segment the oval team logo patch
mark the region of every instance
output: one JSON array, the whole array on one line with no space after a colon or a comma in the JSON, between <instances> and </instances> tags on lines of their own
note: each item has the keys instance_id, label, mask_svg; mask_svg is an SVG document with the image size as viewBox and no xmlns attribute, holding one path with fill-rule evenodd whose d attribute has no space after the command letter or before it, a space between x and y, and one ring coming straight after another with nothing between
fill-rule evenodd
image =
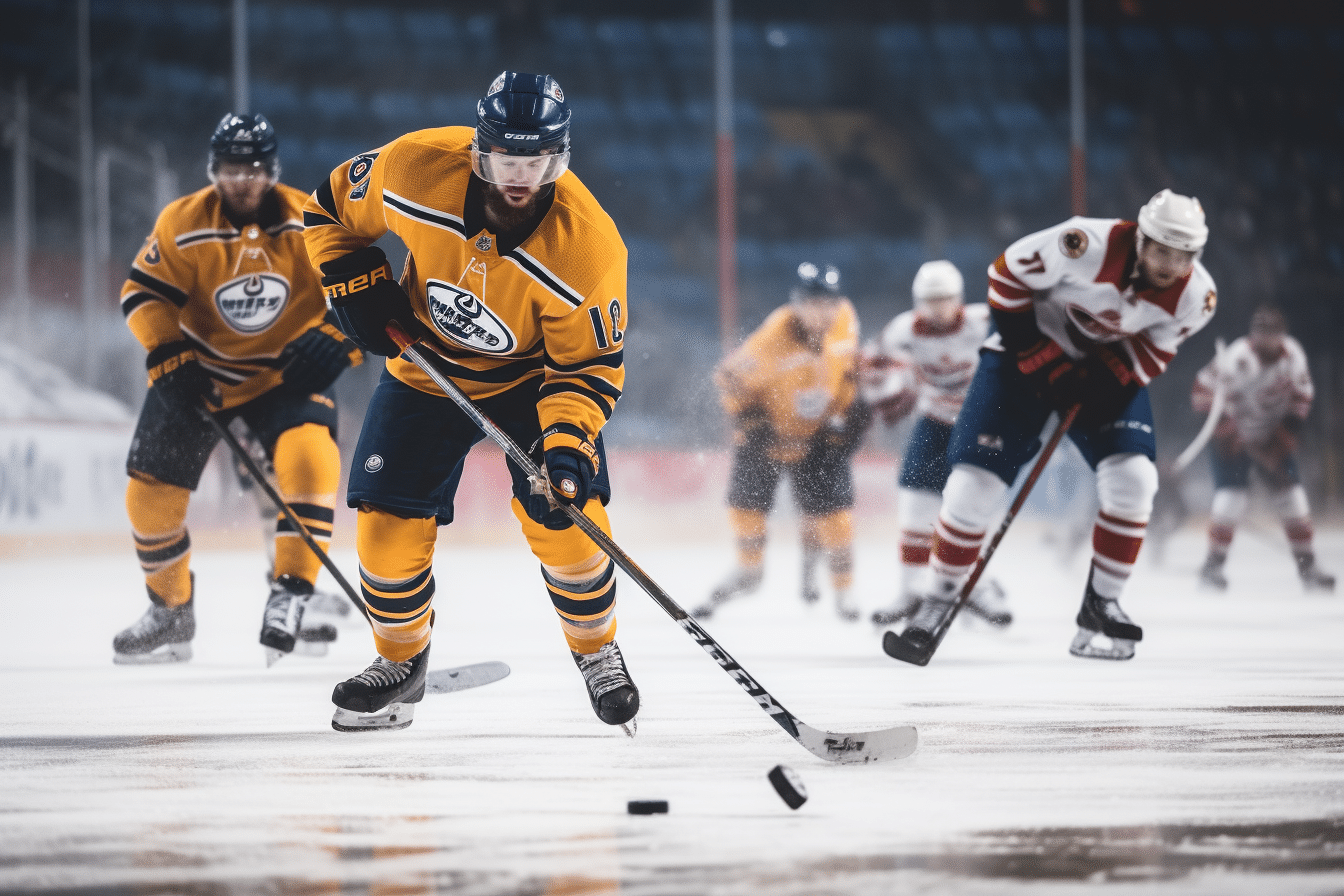
<instances>
[{"instance_id":1,"label":"oval team logo patch","mask_svg":"<svg viewBox=\"0 0 1344 896\"><path fill-rule=\"evenodd\" d=\"M228 326L237 332L248 334L260 332L271 326L286 307L290 294L290 285L284 277L270 273L243 275L220 286L214 293L215 305L221 317Z\"/></svg>"},{"instance_id":2,"label":"oval team logo patch","mask_svg":"<svg viewBox=\"0 0 1344 896\"><path fill-rule=\"evenodd\" d=\"M504 355L512 351L516 345L515 337L501 319L473 294L454 285L432 279L427 282L428 307L435 329L453 342L483 353Z\"/></svg>"}]
</instances>

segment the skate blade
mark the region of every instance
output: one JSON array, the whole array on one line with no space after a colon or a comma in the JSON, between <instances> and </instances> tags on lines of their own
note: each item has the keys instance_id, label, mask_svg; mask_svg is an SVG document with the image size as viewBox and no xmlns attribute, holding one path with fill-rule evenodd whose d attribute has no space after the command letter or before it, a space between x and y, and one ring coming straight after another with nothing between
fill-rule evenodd
<instances>
[{"instance_id":1,"label":"skate blade","mask_svg":"<svg viewBox=\"0 0 1344 896\"><path fill-rule=\"evenodd\" d=\"M619 727L628 737L633 738L636 736L638 728L637 722L637 718L632 718L629 722L621 723Z\"/></svg>"},{"instance_id":2,"label":"skate blade","mask_svg":"<svg viewBox=\"0 0 1344 896\"><path fill-rule=\"evenodd\" d=\"M346 732L387 731L404 729L413 722L415 704L394 702L376 712L365 713L337 707L331 723L334 730Z\"/></svg>"},{"instance_id":3,"label":"skate blade","mask_svg":"<svg viewBox=\"0 0 1344 896\"><path fill-rule=\"evenodd\" d=\"M314 641L298 640L292 653L297 656L316 657L322 657L328 655L329 645L330 642L324 641Z\"/></svg>"},{"instance_id":4,"label":"skate blade","mask_svg":"<svg viewBox=\"0 0 1344 896\"><path fill-rule=\"evenodd\" d=\"M189 661L193 657L190 642L163 645L152 652L141 654L132 654L114 653L113 664L132 665L147 665Z\"/></svg>"},{"instance_id":5,"label":"skate blade","mask_svg":"<svg viewBox=\"0 0 1344 896\"><path fill-rule=\"evenodd\" d=\"M287 654L275 648L263 645L265 654L266 666L268 669Z\"/></svg>"},{"instance_id":6,"label":"skate blade","mask_svg":"<svg viewBox=\"0 0 1344 896\"><path fill-rule=\"evenodd\" d=\"M934 646L931 640L927 645L916 645L892 632L887 632L884 636L882 645L885 653L895 659L918 666L926 666L932 657L934 650Z\"/></svg>"},{"instance_id":7,"label":"skate blade","mask_svg":"<svg viewBox=\"0 0 1344 896\"><path fill-rule=\"evenodd\" d=\"M1102 633L1080 628L1069 648L1070 654L1083 658L1091 658L1121 661L1130 659L1134 656L1136 641L1120 638L1110 638Z\"/></svg>"}]
</instances>

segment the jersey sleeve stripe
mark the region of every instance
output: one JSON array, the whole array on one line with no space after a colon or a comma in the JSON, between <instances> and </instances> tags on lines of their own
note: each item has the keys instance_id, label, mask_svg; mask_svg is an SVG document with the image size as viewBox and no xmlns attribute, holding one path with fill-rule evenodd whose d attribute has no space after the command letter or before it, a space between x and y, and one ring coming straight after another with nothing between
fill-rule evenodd
<instances>
[{"instance_id":1,"label":"jersey sleeve stripe","mask_svg":"<svg viewBox=\"0 0 1344 896\"><path fill-rule=\"evenodd\" d=\"M332 189L329 178L321 183L313 193L313 197L336 225L344 226L340 216Z\"/></svg>"},{"instance_id":2,"label":"jersey sleeve stripe","mask_svg":"<svg viewBox=\"0 0 1344 896\"><path fill-rule=\"evenodd\" d=\"M576 387L573 383L566 381L543 384L539 391L538 396L539 400L554 396L567 395L574 395L582 398L602 412L605 419L609 419L614 408L614 400L608 401L601 394L585 389Z\"/></svg>"},{"instance_id":3,"label":"jersey sleeve stripe","mask_svg":"<svg viewBox=\"0 0 1344 896\"><path fill-rule=\"evenodd\" d=\"M562 373L576 373L592 367L605 367L619 370L623 365L623 349L615 352L601 355L572 364L560 364L547 355L545 362L547 368L553 372Z\"/></svg>"},{"instance_id":4,"label":"jersey sleeve stripe","mask_svg":"<svg viewBox=\"0 0 1344 896\"><path fill-rule=\"evenodd\" d=\"M442 229L450 230L465 237L465 228L461 218L411 201L388 190L383 190L384 204L406 217L414 219Z\"/></svg>"},{"instance_id":5,"label":"jersey sleeve stripe","mask_svg":"<svg viewBox=\"0 0 1344 896\"><path fill-rule=\"evenodd\" d=\"M121 301L121 309L124 317L128 317L138 308L150 301L163 301L162 297L153 293L144 291L137 291L124 296Z\"/></svg>"},{"instance_id":6,"label":"jersey sleeve stripe","mask_svg":"<svg viewBox=\"0 0 1344 896\"><path fill-rule=\"evenodd\" d=\"M519 249L514 249L504 256L513 262L521 269L559 298L576 308L583 304L585 297L567 285L558 277L533 257Z\"/></svg>"},{"instance_id":7,"label":"jersey sleeve stripe","mask_svg":"<svg viewBox=\"0 0 1344 896\"><path fill-rule=\"evenodd\" d=\"M303 222L305 229L321 226L332 225L339 226L337 221L324 214L320 214L316 212L305 210Z\"/></svg>"},{"instance_id":8,"label":"jersey sleeve stripe","mask_svg":"<svg viewBox=\"0 0 1344 896\"><path fill-rule=\"evenodd\" d=\"M179 308L185 307L188 301L188 296L184 291L133 266L127 278L152 293L169 301Z\"/></svg>"}]
</instances>

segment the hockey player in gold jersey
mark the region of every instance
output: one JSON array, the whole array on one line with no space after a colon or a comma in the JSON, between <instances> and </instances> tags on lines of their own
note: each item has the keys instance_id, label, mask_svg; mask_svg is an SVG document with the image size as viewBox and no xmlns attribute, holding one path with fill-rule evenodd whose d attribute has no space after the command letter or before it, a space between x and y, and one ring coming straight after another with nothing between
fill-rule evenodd
<instances>
[{"instance_id":1,"label":"hockey player in gold jersey","mask_svg":"<svg viewBox=\"0 0 1344 896\"><path fill-rule=\"evenodd\" d=\"M858 320L853 305L842 295L838 269L806 262L798 266L798 280L788 304L776 310L714 371L722 402L733 421L733 450L728 503L737 545L737 566L693 615L705 619L724 601L755 590L762 580L767 520L781 475L787 471L802 519L802 597L809 603L819 599L815 568L823 554L828 561L839 615L850 622L859 617L850 593L852 578L852 458L871 417L857 392Z\"/></svg>"},{"instance_id":2,"label":"hockey player in gold jersey","mask_svg":"<svg viewBox=\"0 0 1344 896\"><path fill-rule=\"evenodd\" d=\"M265 116L228 114L221 120L211 139L208 169L212 185L173 202L161 214L123 286L121 305L128 326L147 351L149 389L129 451L127 508L151 603L143 617L114 638L115 661L126 664L188 660L194 630L194 581L189 568L191 543L185 521L189 499L219 438L204 409L226 424L241 418L272 460L279 492L322 546L330 541L341 462L334 438L337 415L330 387L345 368L362 361L362 352L326 318L320 285L304 248L301 217L305 194L280 183L276 133ZM302 628L303 609L322 565L286 518L276 528L273 575L260 636L271 660L293 650ZM309 636L335 638L333 626L309 627Z\"/></svg>"},{"instance_id":3,"label":"hockey player in gold jersey","mask_svg":"<svg viewBox=\"0 0 1344 896\"><path fill-rule=\"evenodd\" d=\"M439 356L440 367L491 420L544 463L556 500L578 506L606 532L610 488L601 431L622 391L627 252L613 222L574 174L568 172L570 108L558 83L550 76L504 71L477 105L477 127L444 127L410 133L338 167L304 208L308 248L341 329L367 351L390 358L367 412L352 465L347 502L358 509L357 537L362 595L370 612L378 657L367 670L334 687L335 729L405 728L424 692L436 584L432 566L437 527L451 523L464 457L484 433L387 337L386 324L394 319ZM639 697L616 642L614 567L610 559L509 462L515 515L541 567L541 574L596 714L606 724L628 724L638 711ZM375 241L391 230L410 251L399 283Z\"/></svg>"}]
</instances>

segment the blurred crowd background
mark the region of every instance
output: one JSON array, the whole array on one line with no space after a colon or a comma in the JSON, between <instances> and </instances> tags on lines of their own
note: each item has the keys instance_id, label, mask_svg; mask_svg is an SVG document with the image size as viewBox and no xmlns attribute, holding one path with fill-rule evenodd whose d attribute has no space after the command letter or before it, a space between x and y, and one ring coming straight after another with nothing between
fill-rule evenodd
<instances>
[{"instance_id":1,"label":"blurred crowd background","mask_svg":"<svg viewBox=\"0 0 1344 896\"><path fill-rule=\"evenodd\" d=\"M727 432L708 378L723 349L783 302L800 260L838 264L868 338L910 303L910 283L920 262L945 256L962 268L970 301L983 301L984 269L1012 240L1070 215L1067 0L735 1L732 27L739 333L719 333L711 0L354 3L249 1L250 105L278 128L284 181L308 191L344 160L412 129L474 122L475 100L505 68L553 73L573 102L573 169L612 214L630 250L628 392L607 433L612 445L668 448L724 445ZM1306 438L1305 477L1318 505L1338 508L1344 499L1344 37L1331 2L1236 3L1087 0L1085 8L1088 214L1130 218L1162 186L1200 197L1212 235L1203 259L1219 285L1218 314L1153 388L1162 452L1173 458L1200 427L1187 401L1194 372L1213 355L1214 338L1241 336L1256 302L1280 302L1311 360L1319 395ZM232 3L92 0L89 8L94 152L102 185L96 297L83 296L80 181L71 171L78 156L76 6L72 0L0 0L0 116L7 137L0 149L0 336L137 407L143 390L143 354L122 325L116 299L128 265L166 199L205 186L207 137L232 100ZM21 296L14 275L14 121L25 103L31 137L32 209L28 292ZM378 365L366 365L341 381L352 437ZM90 306L106 321L87 329Z\"/></svg>"}]
</instances>

